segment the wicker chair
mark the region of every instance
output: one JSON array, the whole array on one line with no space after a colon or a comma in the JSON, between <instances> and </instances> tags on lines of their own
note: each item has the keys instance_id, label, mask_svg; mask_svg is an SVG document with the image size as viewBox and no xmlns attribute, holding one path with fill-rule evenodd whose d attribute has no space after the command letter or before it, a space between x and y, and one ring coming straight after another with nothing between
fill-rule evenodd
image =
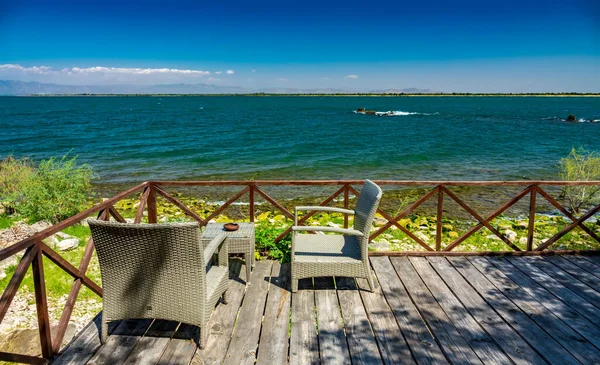
<instances>
[{"instance_id":1,"label":"wicker chair","mask_svg":"<svg viewBox=\"0 0 600 365\"><path fill-rule=\"evenodd\" d=\"M355 210L321 206L300 206L295 208L295 223L293 227L291 268L292 280L292 292L297 292L299 279L313 277L327 276L360 277L367 279L372 292L374 288L368 256L368 246L370 229L382 196L382 190L373 182L366 180L358 199ZM351 214L355 215L354 224L354 229L347 229L331 227L298 226L298 211L324 211ZM303 231L314 232L332 232L339 233L342 235L322 234L298 234Z\"/></svg>"},{"instance_id":2,"label":"wicker chair","mask_svg":"<svg viewBox=\"0 0 600 365\"><path fill-rule=\"evenodd\" d=\"M206 343L208 332L207 324L213 309L221 296L226 304L229 278L227 245L224 234L217 236L204 249L200 241L200 230L197 223L162 224L129 224L91 220L89 224L99 260L103 287L103 306L101 342L105 343L107 336L108 321L135 318L152 318L170 320L196 325L200 327L199 347L203 348ZM207 266L216 250L218 250L218 265Z\"/></svg>"}]
</instances>

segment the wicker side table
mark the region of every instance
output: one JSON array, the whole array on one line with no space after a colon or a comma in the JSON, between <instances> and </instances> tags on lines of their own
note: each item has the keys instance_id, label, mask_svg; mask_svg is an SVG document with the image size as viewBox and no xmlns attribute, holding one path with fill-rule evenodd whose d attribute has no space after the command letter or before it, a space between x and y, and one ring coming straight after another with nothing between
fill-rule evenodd
<instances>
[{"instance_id":1,"label":"wicker side table","mask_svg":"<svg viewBox=\"0 0 600 365\"><path fill-rule=\"evenodd\" d=\"M225 231L223 228L223 223L209 223L204 229L201 236L202 244L204 245L208 244L211 240L219 234L225 232L227 236L228 252L231 253L243 253L246 265L247 277L246 282L249 283L250 279L251 269L254 265L255 238L254 229L254 223L245 223L239 223L239 229L235 231Z\"/></svg>"}]
</instances>

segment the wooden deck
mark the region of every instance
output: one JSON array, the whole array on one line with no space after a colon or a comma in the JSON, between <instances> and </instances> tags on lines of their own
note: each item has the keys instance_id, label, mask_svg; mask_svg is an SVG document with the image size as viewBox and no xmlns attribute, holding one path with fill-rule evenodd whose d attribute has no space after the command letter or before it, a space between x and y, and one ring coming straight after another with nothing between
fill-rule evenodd
<instances>
[{"instance_id":1,"label":"wooden deck","mask_svg":"<svg viewBox=\"0 0 600 365\"><path fill-rule=\"evenodd\" d=\"M217 306L210 323L211 333L205 350L198 350L192 339L197 336L197 328L172 322L143 320L114 322L108 342L100 347L97 320L82 331L53 363L56 364L254 364L379 364L600 364L600 256L560 256L491 258L487 257L372 257L371 262L378 280L376 293L369 293L366 281L343 278L324 278L301 281L299 293L292 295L289 290L289 266L270 261L258 261L252 273L251 285L246 287L242 260L231 260L232 285L230 304Z\"/></svg>"}]
</instances>

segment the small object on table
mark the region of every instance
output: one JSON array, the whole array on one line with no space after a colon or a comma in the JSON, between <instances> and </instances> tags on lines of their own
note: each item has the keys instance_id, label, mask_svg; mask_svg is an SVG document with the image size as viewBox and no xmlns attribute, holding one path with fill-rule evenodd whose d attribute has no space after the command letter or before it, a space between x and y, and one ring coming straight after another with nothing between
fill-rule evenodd
<instances>
[{"instance_id":1,"label":"small object on table","mask_svg":"<svg viewBox=\"0 0 600 365\"><path fill-rule=\"evenodd\" d=\"M223 228L227 231L235 231L239 229L239 225L235 223L227 223L223 225Z\"/></svg>"}]
</instances>

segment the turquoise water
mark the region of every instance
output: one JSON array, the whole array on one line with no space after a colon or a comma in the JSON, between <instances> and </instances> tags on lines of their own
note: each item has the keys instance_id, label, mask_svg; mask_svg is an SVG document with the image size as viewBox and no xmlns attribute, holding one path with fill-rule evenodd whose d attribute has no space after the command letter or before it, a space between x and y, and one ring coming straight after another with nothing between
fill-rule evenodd
<instances>
[{"instance_id":1,"label":"turquoise water","mask_svg":"<svg viewBox=\"0 0 600 365\"><path fill-rule=\"evenodd\" d=\"M600 98L570 97L241 97L0 97L0 155L28 156L37 160L70 153L92 166L99 176L99 182L107 184L135 183L146 180L183 179L441 179L447 180L556 179L558 159L566 156L572 147L600 150L600 122L592 123L587 121L600 118ZM396 116L363 115L352 112L360 107L380 111L397 111ZM570 114L575 114L580 121L574 123L563 121Z\"/></svg>"}]
</instances>

